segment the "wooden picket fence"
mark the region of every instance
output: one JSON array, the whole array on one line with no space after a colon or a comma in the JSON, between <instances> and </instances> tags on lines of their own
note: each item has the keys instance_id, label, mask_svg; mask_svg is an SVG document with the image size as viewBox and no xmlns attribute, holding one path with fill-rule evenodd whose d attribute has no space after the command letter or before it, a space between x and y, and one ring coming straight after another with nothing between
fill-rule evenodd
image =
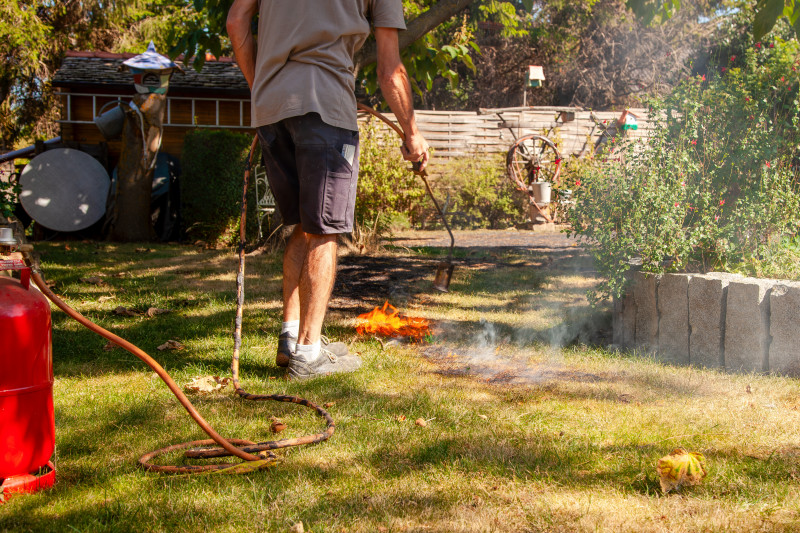
<instances>
[{"instance_id":1,"label":"wooden picket fence","mask_svg":"<svg viewBox=\"0 0 800 533\"><path fill-rule=\"evenodd\" d=\"M594 111L570 107L527 107L521 108L484 109L477 112L443 111L416 111L416 117L419 128L433 149L435 156L431 163L446 163L448 159L486 154L505 154L518 137L530 134L545 135L556 143L563 156L580 157L592 152L599 142L613 134L622 111ZM629 138L646 137L649 127L645 109L628 109L636 117L638 129L625 132ZM364 114L359 120L372 120L369 115ZM394 119L393 115L387 114L389 118Z\"/></svg>"}]
</instances>

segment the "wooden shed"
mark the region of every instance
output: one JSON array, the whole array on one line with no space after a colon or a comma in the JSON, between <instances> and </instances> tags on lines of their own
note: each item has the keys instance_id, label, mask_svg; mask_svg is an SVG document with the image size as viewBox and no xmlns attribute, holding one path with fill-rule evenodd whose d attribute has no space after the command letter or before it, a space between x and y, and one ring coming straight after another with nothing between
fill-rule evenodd
<instances>
[{"instance_id":1,"label":"wooden shed","mask_svg":"<svg viewBox=\"0 0 800 533\"><path fill-rule=\"evenodd\" d=\"M199 73L190 66L185 68L180 58L175 62L185 69L173 75L167 95L167 107L161 151L177 157L181 155L185 133L196 128L230 129L250 134L250 92L244 77L232 58L209 58ZM93 121L105 104L117 100L130 101L135 93L132 74L120 71L121 63L136 54L118 54L103 52L83 52L69 51L51 82L61 103L61 135L63 140L88 144L98 144L106 141ZM109 165L115 166L121 148L120 141L109 141Z\"/></svg>"}]
</instances>

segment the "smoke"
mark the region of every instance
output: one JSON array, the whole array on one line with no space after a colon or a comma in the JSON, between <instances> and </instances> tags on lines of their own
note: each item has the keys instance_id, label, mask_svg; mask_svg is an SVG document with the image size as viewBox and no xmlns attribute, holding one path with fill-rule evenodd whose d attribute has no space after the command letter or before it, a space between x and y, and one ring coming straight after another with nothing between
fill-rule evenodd
<instances>
[{"instance_id":1,"label":"smoke","mask_svg":"<svg viewBox=\"0 0 800 533\"><path fill-rule=\"evenodd\" d=\"M474 375L489 382L524 385L535 385L568 375L575 380L575 373L567 370L563 363L563 349L574 344L606 344L610 335L610 313L592 308L585 297L586 285L594 282L586 277L586 272L594 270L592 265L570 256L568 261L562 262L558 273L539 291L526 296L525 301L516 301L510 322L494 319L490 311L475 321L438 321L434 328L434 343L425 352L442 367L442 373L449 375ZM498 305L498 312L503 312L502 307Z\"/></svg>"}]
</instances>

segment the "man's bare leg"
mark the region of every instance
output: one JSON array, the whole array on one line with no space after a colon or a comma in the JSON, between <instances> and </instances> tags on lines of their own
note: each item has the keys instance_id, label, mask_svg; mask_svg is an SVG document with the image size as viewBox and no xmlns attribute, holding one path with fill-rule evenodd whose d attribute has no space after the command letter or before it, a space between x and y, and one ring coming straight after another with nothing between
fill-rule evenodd
<instances>
[{"instance_id":1,"label":"man's bare leg","mask_svg":"<svg viewBox=\"0 0 800 533\"><path fill-rule=\"evenodd\" d=\"M283 322L300 320L300 299L299 286L307 249L307 240L301 224L296 224L286 246L283 261Z\"/></svg>"},{"instance_id":2,"label":"man's bare leg","mask_svg":"<svg viewBox=\"0 0 800 533\"><path fill-rule=\"evenodd\" d=\"M307 245L305 257L299 283L300 317L298 340L294 354L289 360L288 371L289 378L301 380L335 373L355 371L361 367L362 361L358 355L350 354L344 343L331 343L321 347L321 330L335 278L337 253L337 235L324 235L304 234Z\"/></svg>"},{"instance_id":3,"label":"man's bare leg","mask_svg":"<svg viewBox=\"0 0 800 533\"><path fill-rule=\"evenodd\" d=\"M287 243L283 260L283 318L276 357L276 365L287 367L296 348L296 343L299 332L300 304L299 289L299 282L302 271L307 246L305 234L302 230L302 225L297 223Z\"/></svg>"},{"instance_id":4,"label":"man's bare leg","mask_svg":"<svg viewBox=\"0 0 800 533\"><path fill-rule=\"evenodd\" d=\"M316 235L305 233L306 252L299 282L300 326L298 344L303 345L313 344L320 340L322 326L335 278L337 253L337 235Z\"/></svg>"}]
</instances>

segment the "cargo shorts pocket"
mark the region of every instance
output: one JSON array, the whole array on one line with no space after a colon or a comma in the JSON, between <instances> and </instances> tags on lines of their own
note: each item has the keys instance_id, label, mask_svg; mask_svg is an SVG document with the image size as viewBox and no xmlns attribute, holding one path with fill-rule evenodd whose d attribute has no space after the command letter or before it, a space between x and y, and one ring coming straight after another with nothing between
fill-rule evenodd
<instances>
[{"instance_id":1,"label":"cargo shorts pocket","mask_svg":"<svg viewBox=\"0 0 800 533\"><path fill-rule=\"evenodd\" d=\"M348 226L349 219L352 218L351 207L354 191L354 183L353 168L343 156L333 147L329 147L326 154L327 164L323 200L323 222L333 228L339 228Z\"/></svg>"}]
</instances>

